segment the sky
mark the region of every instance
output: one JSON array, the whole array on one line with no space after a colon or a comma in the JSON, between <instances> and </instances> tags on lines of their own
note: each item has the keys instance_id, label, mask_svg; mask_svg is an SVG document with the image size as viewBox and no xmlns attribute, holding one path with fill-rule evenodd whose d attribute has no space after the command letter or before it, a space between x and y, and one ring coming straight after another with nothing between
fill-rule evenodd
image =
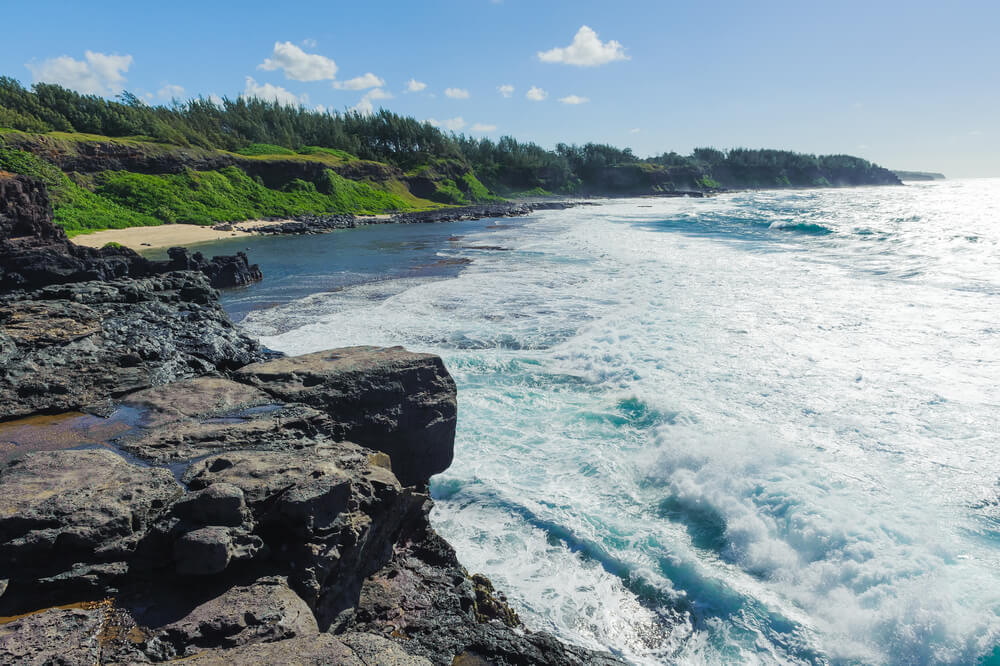
<instances>
[{"instance_id":1,"label":"sky","mask_svg":"<svg viewBox=\"0 0 1000 666\"><path fill-rule=\"evenodd\" d=\"M217 97L252 94L329 110L385 108L467 134L497 138L505 134L542 144L598 142L631 147L640 157L674 151L685 154L698 146L768 148L859 155L889 168L938 171L952 177L1000 175L1000 2L779 1L691 3L662 0L472 0L273 2L57 2L8 3L3 9L5 29L0 51L0 72L28 85L42 80L111 98L125 89L154 105L196 96Z\"/></svg>"}]
</instances>

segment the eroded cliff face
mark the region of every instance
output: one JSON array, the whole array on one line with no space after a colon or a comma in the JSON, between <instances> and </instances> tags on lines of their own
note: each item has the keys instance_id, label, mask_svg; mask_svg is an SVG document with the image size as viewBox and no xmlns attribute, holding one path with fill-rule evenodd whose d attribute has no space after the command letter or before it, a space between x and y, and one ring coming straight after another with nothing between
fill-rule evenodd
<instances>
[{"instance_id":1,"label":"eroded cliff face","mask_svg":"<svg viewBox=\"0 0 1000 666\"><path fill-rule=\"evenodd\" d=\"M393 348L356 347L270 360L224 316L204 274L175 271L161 275L59 283L0 294L0 617L0 663L149 663L184 658L194 663L411 664L612 664L611 657L565 646L547 634L529 632L485 577L470 576L429 523L428 481L453 460L456 416L456 387L439 357ZM3 209L9 243L43 242L46 229L31 227L31 193Z\"/></svg>"},{"instance_id":2,"label":"eroded cliff face","mask_svg":"<svg viewBox=\"0 0 1000 666\"><path fill-rule=\"evenodd\" d=\"M154 276L173 271L199 271L207 276L212 286L218 288L239 286L263 279L258 266L250 265L245 254L206 260L200 253L190 254L184 248L171 248L168 261L151 261L125 247L89 248L72 244L63 230L52 222L52 209L46 189L42 183L29 177L0 172L0 293L13 290L32 290L51 285Z\"/></svg>"}]
</instances>

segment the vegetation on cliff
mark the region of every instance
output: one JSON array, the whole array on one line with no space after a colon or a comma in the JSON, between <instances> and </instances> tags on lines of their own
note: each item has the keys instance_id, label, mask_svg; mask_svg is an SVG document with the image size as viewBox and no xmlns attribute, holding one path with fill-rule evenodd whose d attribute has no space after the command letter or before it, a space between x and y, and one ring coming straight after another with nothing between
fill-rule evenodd
<instances>
[{"instance_id":1,"label":"vegetation on cliff","mask_svg":"<svg viewBox=\"0 0 1000 666\"><path fill-rule=\"evenodd\" d=\"M633 195L743 188L810 187L899 184L894 174L863 159L846 155L816 156L786 151L700 148L685 156L672 152L642 159L629 150L602 144L558 145L552 150L506 136L496 140L447 133L430 124L382 110L371 114L318 112L253 98L213 101L200 98L169 106L149 106L127 92L112 100L77 93L52 84L36 84L29 90L12 78L0 76L0 167L23 173L43 172L53 192L57 221L72 232L102 228L178 222L199 224L264 216L291 216L307 213L367 213L475 203L522 195L561 194ZM18 150L39 156L33 160Z\"/></svg>"}]
</instances>

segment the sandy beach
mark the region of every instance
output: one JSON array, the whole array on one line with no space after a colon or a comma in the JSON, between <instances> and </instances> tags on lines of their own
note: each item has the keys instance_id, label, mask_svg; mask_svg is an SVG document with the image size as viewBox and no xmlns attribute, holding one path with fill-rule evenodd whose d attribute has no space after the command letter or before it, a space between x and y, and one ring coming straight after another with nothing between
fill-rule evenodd
<instances>
[{"instance_id":1,"label":"sandy beach","mask_svg":"<svg viewBox=\"0 0 1000 666\"><path fill-rule=\"evenodd\" d=\"M188 224L166 224L158 226L138 227L104 230L76 236L71 239L76 244L89 247L100 248L111 241L138 251L179 246L185 247L235 237L244 237L254 235L259 227L280 224L294 220L250 220L231 223L232 227L230 231L216 230L211 227ZM388 214L356 216L358 223L362 224L386 220L392 216Z\"/></svg>"},{"instance_id":2,"label":"sandy beach","mask_svg":"<svg viewBox=\"0 0 1000 666\"><path fill-rule=\"evenodd\" d=\"M115 242L137 251L178 246L189 246L228 238L254 235L254 228L280 223L284 220L253 220L233 223L233 231L216 230L210 227L187 224L166 224L166 225L105 230L73 237L72 241L78 245L99 248L110 242Z\"/></svg>"}]
</instances>

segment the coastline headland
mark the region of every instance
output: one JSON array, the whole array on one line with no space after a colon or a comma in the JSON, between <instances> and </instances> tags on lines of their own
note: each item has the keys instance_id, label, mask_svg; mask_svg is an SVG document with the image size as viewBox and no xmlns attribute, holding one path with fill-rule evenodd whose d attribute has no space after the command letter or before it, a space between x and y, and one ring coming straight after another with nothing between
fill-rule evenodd
<instances>
[{"instance_id":1,"label":"coastline headland","mask_svg":"<svg viewBox=\"0 0 1000 666\"><path fill-rule=\"evenodd\" d=\"M53 223L45 187L29 178L0 174L0 470L0 662L153 663L183 658L190 663L618 664L612 656L564 645L548 634L530 632L486 578L468 573L429 522L428 479L452 463L457 410L455 385L439 357L395 348L353 347L288 358L268 351L235 327L219 306L210 264L233 266L254 277L245 257L204 259L178 250L166 262L152 262L125 248L91 249L73 245Z\"/></svg>"}]
</instances>

